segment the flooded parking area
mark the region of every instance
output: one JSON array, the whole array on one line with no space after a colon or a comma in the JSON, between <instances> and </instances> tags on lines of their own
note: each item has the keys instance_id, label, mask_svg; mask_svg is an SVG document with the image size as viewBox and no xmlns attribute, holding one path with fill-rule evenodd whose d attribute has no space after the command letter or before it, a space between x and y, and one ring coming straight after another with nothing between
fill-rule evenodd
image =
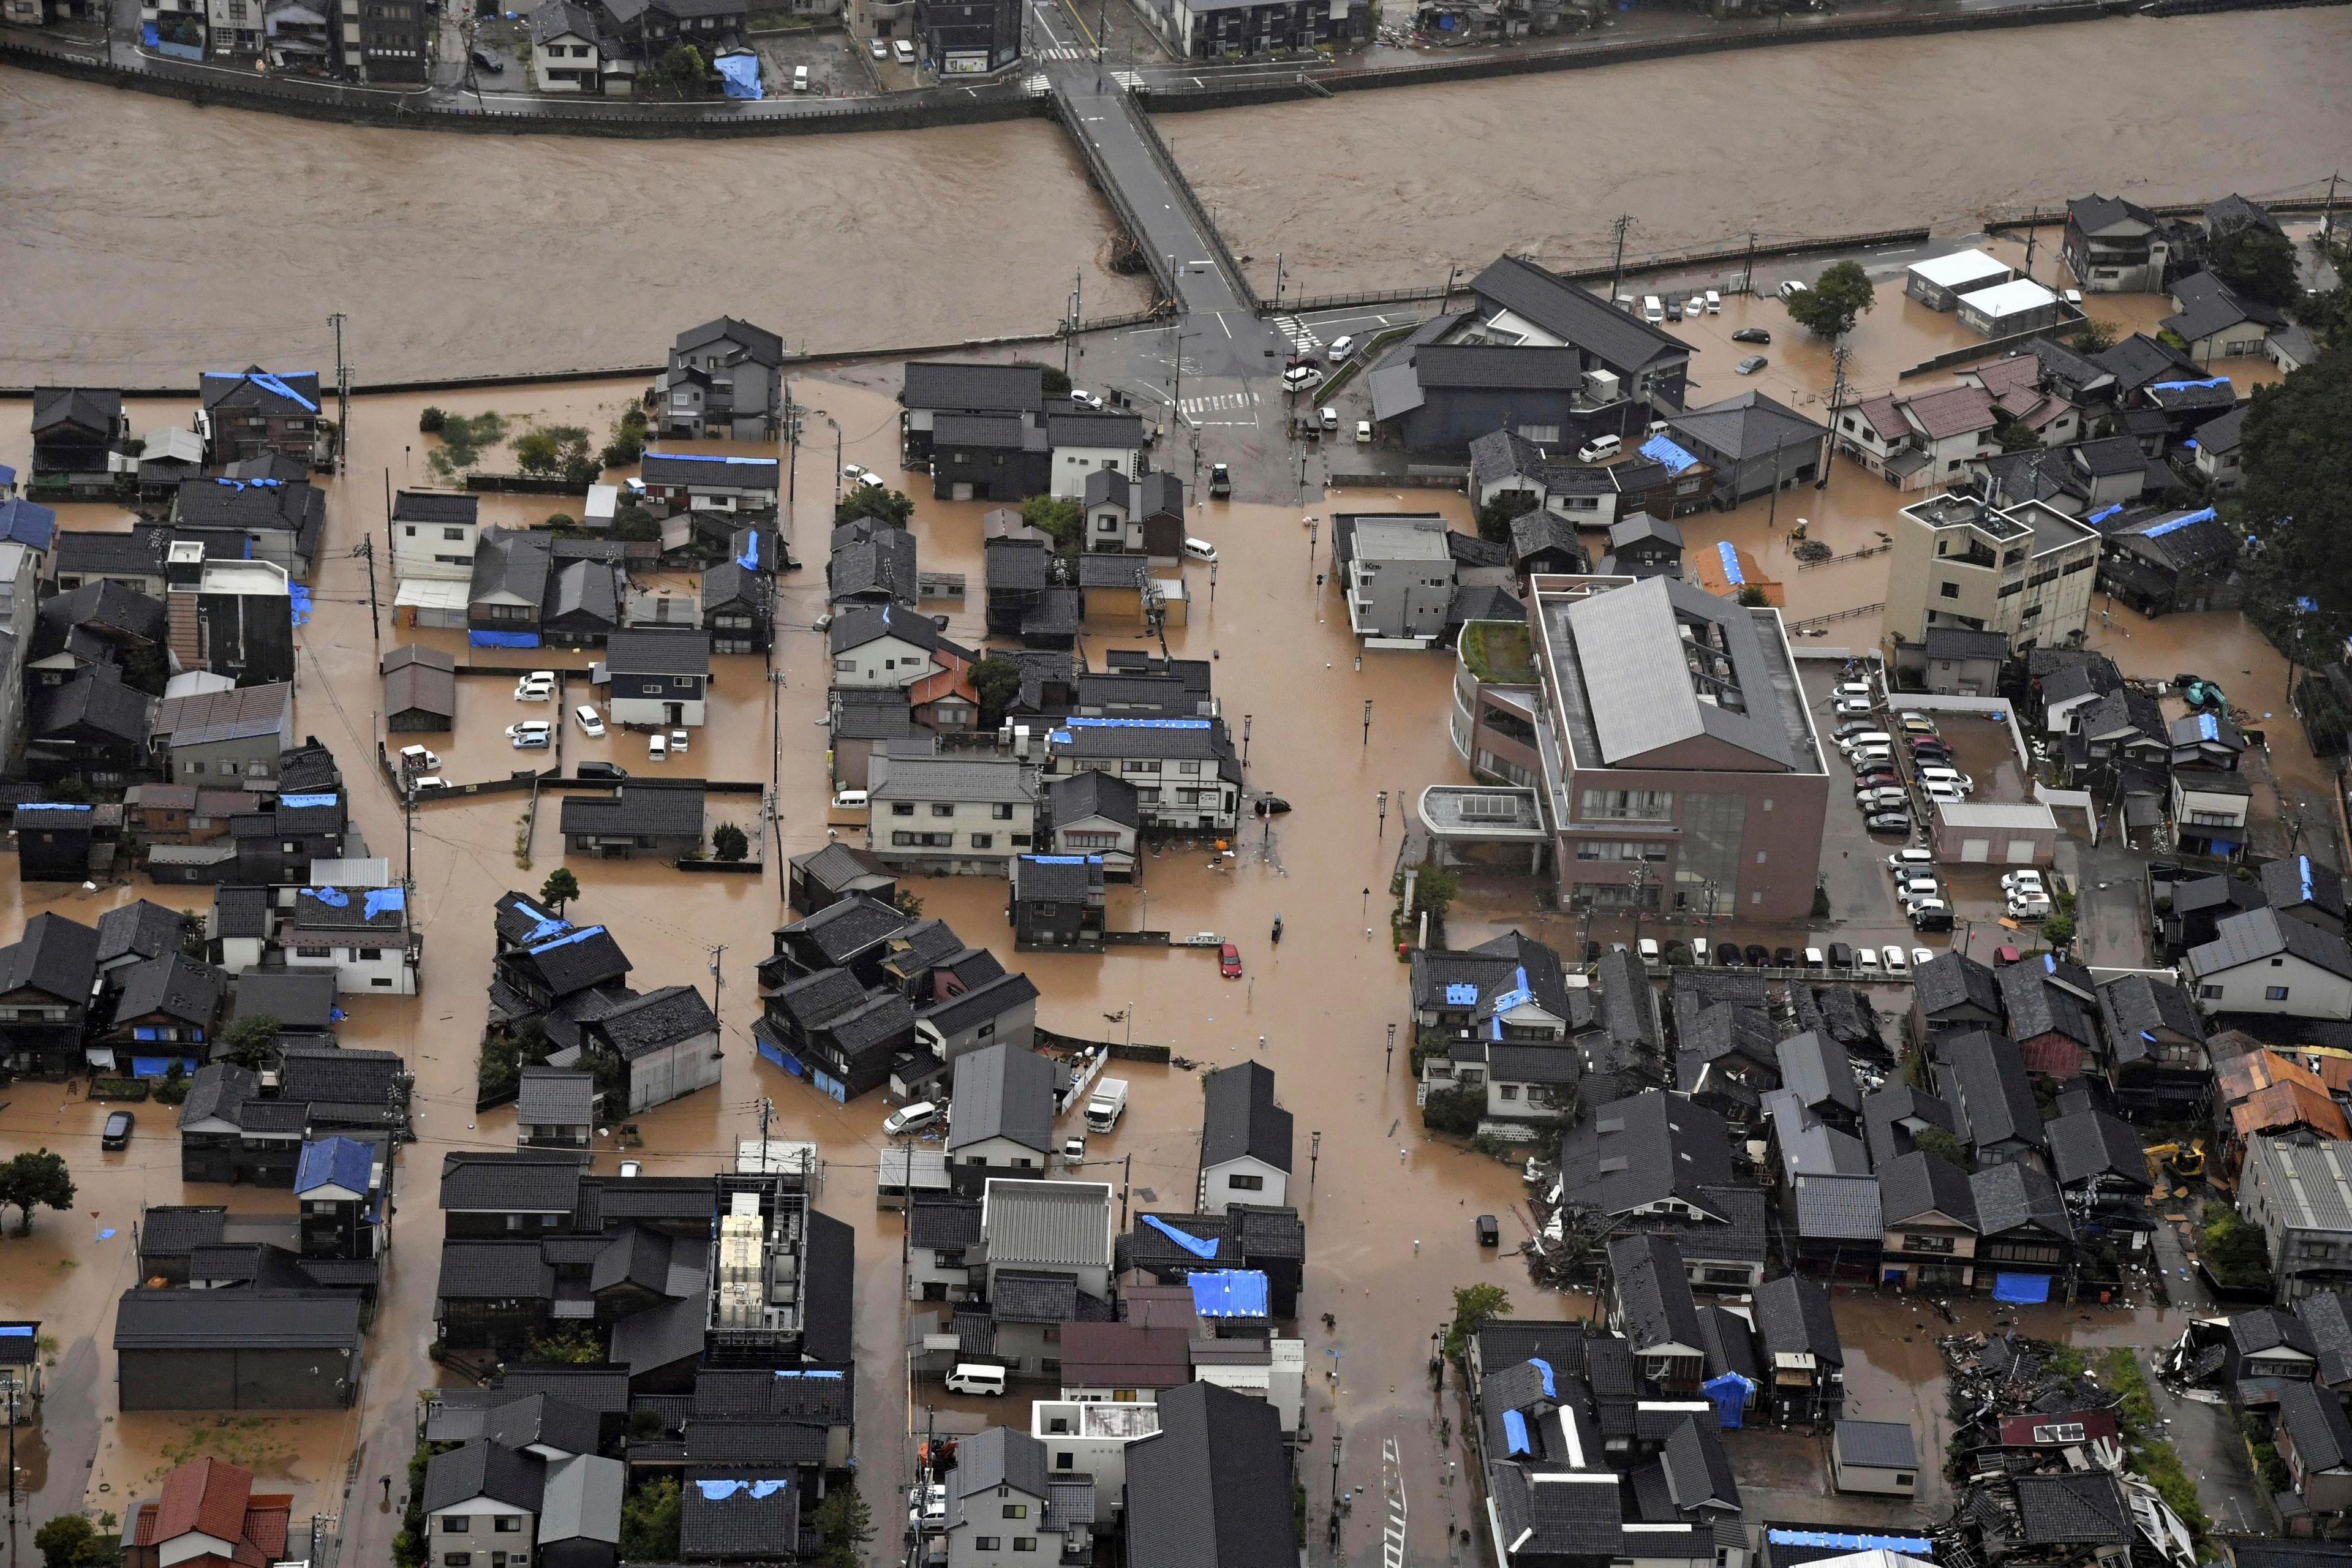
<instances>
[{"instance_id":1,"label":"flooded parking area","mask_svg":"<svg viewBox=\"0 0 2352 1568\"><path fill-rule=\"evenodd\" d=\"M255 363L333 371L332 311L347 311L346 351L358 383L656 363L677 331L724 312L758 321L799 352L920 344L1049 330L1080 275L1092 314L1137 309L1142 288L1098 268L1111 222L1059 128L1041 119L927 131L708 141L437 134L335 125L210 107L12 70L5 85L11 136L55 155L14 161L0 205L13 237L12 309L0 325L0 384L192 384L197 372Z\"/></svg>"},{"instance_id":2,"label":"flooded parking area","mask_svg":"<svg viewBox=\"0 0 2352 1568\"><path fill-rule=\"evenodd\" d=\"M2094 189L2147 202L2208 200L2235 187L2258 196L2319 183L2352 145L2352 85L2326 63L2352 49L2352 16L2320 9L2101 23L1748 51L1449 86L1401 89L1265 106L1164 116L1159 125L1262 293L1271 294L1278 251L1289 289L1304 296L1439 283L1452 264L1475 268L1507 249L1552 263L1606 264L1616 216L1633 216L1628 257L1735 241L1748 228L1768 240L1930 224L1945 228L1995 206L2038 207ZM2199 60L2195 136L2184 138L2181 105L2145 86ZM1993 82L2008 104L2066 105L2070 133L2053 136L2043 115L1997 112L1986 92ZM1318 178L1267 148L1314 148L1313 164L1346 176ZM1466 148L1510 149L1465 162Z\"/></svg>"}]
</instances>

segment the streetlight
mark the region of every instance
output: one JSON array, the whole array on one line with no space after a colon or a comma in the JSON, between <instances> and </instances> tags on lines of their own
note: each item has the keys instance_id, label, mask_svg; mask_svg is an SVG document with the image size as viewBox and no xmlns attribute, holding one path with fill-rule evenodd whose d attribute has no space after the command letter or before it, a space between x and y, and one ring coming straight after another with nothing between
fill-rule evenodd
<instances>
[{"instance_id":1,"label":"streetlight","mask_svg":"<svg viewBox=\"0 0 2352 1568\"><path fill-rule=\"evenodd\" d=\"M1384 1071L1392 1069L1393 1052L1396 1035L1396 1025L1391 1021L1387 1026L1386 1061Z\"/></svg>"},{"instance_id":2,"label":"streetlight","mask_svg":"<svg viewBox=\"0 0 2352 1568\"><path fill-rule=\"evenodd\" d=\"M1385 818L1388 805L1388 791L1382 790L1378 792L1377 800L1379 821L1379 839L1384 841Z\"/></svg>"},{"instance_id":3,"label":"streetlight","mask_svg":"<svg viewBox=\"0 0 2352 1568\"><path fill-rule=\"evenodd\" d=\"M1373 704L1371 699L1365 699L1363 705L1363 745L1368 749L1369 742L1369 731L1371 719Z\"/></svg>"},{"instance_id":4,"label":"streetlight","mask_svg":"<svg viewBox=\"0 0 2352 1568\"><path fill-rule=\"evenodd\" d=\"M1241 763L1245 771L1247 766L1250 740L1254 719L1253 715L1245 713L1244 724L1244 742Z\"/></svg>"},{"instance_id":5,"label":"streetlight","mask_svg":"<svg viewBox=\"0 0 2352 1568\"><path fill-rule=\"evenodd\" d=\"M836 450L835 467L834 493L837 506L841 494L841 471L843 457L843 438L841 426L824 409L814 409L810 411L816 416L824 420L833 429L836 438Z\"/></svg>"}]
</instances>

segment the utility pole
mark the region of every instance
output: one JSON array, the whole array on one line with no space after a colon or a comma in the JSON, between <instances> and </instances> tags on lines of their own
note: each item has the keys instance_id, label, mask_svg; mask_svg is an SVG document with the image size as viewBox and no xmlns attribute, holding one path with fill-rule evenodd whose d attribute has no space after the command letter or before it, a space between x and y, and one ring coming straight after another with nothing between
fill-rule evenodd
<instances>
[{"instance_id":1,"label":"utility pole","mask_svg":"<svg viewBox=\"0 0 2352 1568\"><path fill-rule=\"evenodd\" d=\"M1318 1130L1310 1132L1310 1189L1314 1186L1319 1158L1320 1133Z\"/></svg>"},{"instance_id":2,"label":"utility pole","mask_svg":"<svg viewBox=\"0 0 2352 1568\"><path fill-rule=\"evenodd\" d=\"M2037 237L2037 230L2030 226L2026 233L2026 252L2024 263L2024 275L2027 280L2032 280L2032 270Z\"/></svg>"},{"instance_id":3,"label":"utility pole","mask_svg":"<svg viewBox=\"0 0 2352 1568\"><path fill-rule=\"evenodd\" d=\"M1842 339L1831 354L1833 374L1830 397L1827 421L1832 434L1824 445L1815 489L1826 489L1834 457L1838 412L1849 389L1845 373L1852 351Z\"/></svg>"},{"instance_id":4,"label":"utility pole","mask_svg":"<svg viewBox=\"0 0 2352 1568\"><path fill-rule=\"evenodd\" d=\"M1278 250L1276 259L1276 280L1274 299L1276 307L1279 309L1284 283L1284 276L1283 255Z\"/></svg>"},{"instance_id":5,"label":"utility pole","mask_svg":"<svg viewBox=\"0 0 2352 1568\"><path fill-rule=\"evenodd\" d=\"M1127 1230L1129 1224L1129 1198L1131 1183L1131 1167L1132 1156L1131 1152L1122 1157L1122 1164L1120 1228L1122 1232ZM1130 1003L1130 1017L1132 1010Z\"/></svg>"},{"instance_id":6,"label":"utility pole","mask_svg":"<svg viewBox=\"0 0 2352 1568\"><path fill-rule=\"evenodd\" d=\"M1391 1021L1387 1026L1386 1058L1384 1064L1384 1071L1392 1071L1393 1053L1396 1033L1396 1025Z\"/></svg>"},{"instance_id":7,"label":"utility pole","mask_svg":"<svg viewBox=\"0 0 2352 1568\"><path fill-rule=\"evenodd\" d=\"M723 958L728 944L707 945L706 950L710 958L709 968L713 978L712 1008L715 1019L719 1015L719 1003L723 984L721 969Z\"/></svg>"},{"instance_id":8,"label":"utility pole","mask_svg":"<svg viewBox=\"0 0 2352 1568\"><path fill-rule=\"evenodd\" d=\"M366 563L370 595L372 627L374 637L375 650L380 663L382 652L377 586L373 560L373 540L363 538L354 552Z\"/></svg>"},{"instance_id":9,"label":"utility pole","mask_svg":"<svg viewBox=\"0 0 2352 1568\"><path fill-rule=\"evenodd\" d=\"M1376 841L1384 841L1385 820L1388 805L1388 791L1382 790L1377 793L1377 805L1379 822L1379 830Z\"/></svg>"},{"instance_id":10,"label":"utility pole","mask_svg":"<svg viewBox=\"0 0 2352 1568\"><path fill-rule=\"evenodd\" d=\"M1248 753L1254 720L1254 715L1245 712L1244 721L1244 737L1242 757L1242 766L1245 772L1248 764Z\"/></svg>"},{"instance_id":11,"label":"utility pole","mask_svg":"<svg viewBox=\"0 0 2352 1568\"><path fill-rule=\"evenodd\" d=\"M338 473L345 470L350 442L349 401L349 368L344 360L343 348L343 327L347 319L345 312L338 311L331 314L329 323L334 331L339 405L336 466Z\"/></svg>"},{"instance_id":12,"label":"utility pole","mask_svg":"<svg viewBox=\"0 0 2352 1568\"><path fill-rule=\"evenodd\" d=\"M763 1096L760 1101L759 1110L760 1134L762 1151L761 1157L761 1170L764 1174L766 1168L768 1137L771 1120L774 1109L772 1099Z\"/></svg>"},{"instance_id":13,"label":"utility pole","mask_svg":"<svg viewBox=\"0 0 2352 1568\"><path fill-rule=\"evenodd\" d=\"M1612 223L1614 240L1615 256L1612 267L1611 301L1613 306L1622 280L1624 245L1627 233L1633 220L1631 215L1620 215Z\"/></svg>"},{"instance_id":14,"label":"utility pole","mask_svg":"<svg viewBox=\"0 0 2352 1568\"><path fill-rule=\"evenodd\" d=\"M8 1467L7 1487L10 1563L13 1568L18 1560L17 1535L17 1498L16 1439L16 1417L18 1391L15 1373L10 1373L7 1388Z\"/></svg>"},{"instance_id":15,"label":"utility pole","mask_svg":"<svg viewBox=\"0 0 2352 1568\"><path fill-rule=\"evenodd\" d=\"M788 497L785 516L787 530L791 530L794 515L793 509L796 504L796 465L801 420L798 407L793 399L789 379L785 383L785 426L788 447Z\"/></svg>"},{"instance_id":16,"label":"utility pole","mask_svg":"<svg viewBox=\"0 0 2352 1568\"><path fill-rule=\"evenodd\" d=\"M1742 294L1752 294L1752 277L1757 235L1757 231L1749 230L1748 236L1748 249L1743 269L1741 290Z\"/></svg>"}]
</instances>

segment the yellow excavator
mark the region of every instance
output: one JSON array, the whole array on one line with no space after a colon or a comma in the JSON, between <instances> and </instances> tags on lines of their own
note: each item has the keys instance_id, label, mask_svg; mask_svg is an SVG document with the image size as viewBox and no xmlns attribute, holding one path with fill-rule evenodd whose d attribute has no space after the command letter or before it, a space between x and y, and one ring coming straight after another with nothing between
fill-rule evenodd
<instances>
[{"instance_id":1,"label":"yellow excavator","mask_svg":"<svg viewBox=\"0 0 2352 1568\"><path fill-rule=\"evenodd\" d=\"M2181 1181L2192 1181L2203 1176L2205 1170L2205 1152L2202 1139L2197 1139L2185 1147L2178 1142L2169 1142L2147 1147L2145 1152L2153 1168L2166 1169Z\"/></svg>"}]
</instances>

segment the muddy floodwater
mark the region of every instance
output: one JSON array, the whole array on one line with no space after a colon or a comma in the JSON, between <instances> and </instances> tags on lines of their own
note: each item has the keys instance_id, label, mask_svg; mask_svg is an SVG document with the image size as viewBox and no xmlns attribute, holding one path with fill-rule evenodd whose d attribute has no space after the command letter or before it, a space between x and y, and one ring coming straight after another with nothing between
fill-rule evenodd
<instances>
[{"instance_id":1,"label":"muddy floodwater","mask_svg":"<svg viewBox=\"0 0 2352 1568\"><path fill-rule=\"evenodd\" d=\"M1161 117L1162 132L1262 291L1272 293L1276 253L1282 253L1287 292L1312 295L1441 282L1450 264L1475 268L1505 249L1559 261L1607 261L1613 217L1633 215L1628 257L1734 239L1751 227L1768 239L1949 223L1997 205L2047 206L2095 188L2153 203L2207 199L2226 192L2318 194L2352 148L2352 86L2336 64L2352 52L2352 12L2323 8L2161 20L2146 19L1754 51ZM2188 96L2147 90L2197 62ZM1312 175L1271 148L1311 149Z\"/></svg>"},{"instance_id":2,"label":"muddy floodwater","mask_svg":"<svg viewBox=\"0 0 2352 1568\"><path fill-rule=\"evenodd\" d=\"M14 147L48 146L57 156L12 158L0 187L0 218L10 236L10 306L0 313L0 385L78 381L189 384L198 371L257 363L333 369L330 313L347 311L346 351L361 383L655 363L678 329L723 312L752 319L803 350L911 346L1049 330L1082 272L1088 314L1123 312L1143 302L1139 285L1098 269L1110 222L1060 130L1038 120L927 131L714 141L436 134L337 125L215 108L10 70L0 89L0 119Z\"/></svg>"}]
</instances>

